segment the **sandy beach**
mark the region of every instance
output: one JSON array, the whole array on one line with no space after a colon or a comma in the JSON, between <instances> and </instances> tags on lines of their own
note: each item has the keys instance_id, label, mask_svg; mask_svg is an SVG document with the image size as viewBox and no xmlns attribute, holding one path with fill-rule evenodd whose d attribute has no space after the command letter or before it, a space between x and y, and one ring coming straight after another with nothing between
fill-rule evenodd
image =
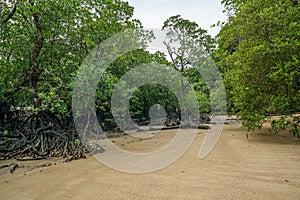
<instances>
[{"instance_id":1,"label":"sandy beach","mask_svg":"<svg viewBox=\"0 0 300 200\"><path fill-rule=\"evenodd\" d=\"M205 135L206 130L200 130L193 143L181 158L171 165L161 170L155 172L142 174L133 174L116 171L102 164L91 156L86 159L79 160L68 163L63 163L58 159L31 161L1 161L0 166L17 163L19 167L12 175L8 167L0 169L0 199L7 200L67 200L118 199L248 199L286 199L293 200L300 199L300 143L298 139L288 133L283 133L279 135L273 135L266 128L255 132L251 141L247 141L246 132L239 123L225 125L221 137L213 151L203 161L198 158L199 149ZM149 152L164 146L175 134L177 130L166 130L156 134L152 139L142 140L125 136L111 139L114 143L127 150L135 152Z\"/></svg>"}]
</instances>

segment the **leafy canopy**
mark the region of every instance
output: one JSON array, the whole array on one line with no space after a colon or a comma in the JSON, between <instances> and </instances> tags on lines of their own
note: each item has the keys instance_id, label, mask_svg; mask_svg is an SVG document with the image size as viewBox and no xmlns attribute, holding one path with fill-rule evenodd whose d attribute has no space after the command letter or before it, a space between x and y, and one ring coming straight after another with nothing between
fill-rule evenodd
<instances>
[{"instance_id":1,"label":"leafy canopy","mask_svg":"<svg viewBox=\"0 0 300 200\"><path fill-rule=\"evenodd\" d=\"M261 128L266 119L273 114L282 115L285 120L279 121L273 121L273 130L289 129L293 133L299 136L299 131L296 130L299 125L299 117L295 117L293 114L300 111L300 103L299 105L300 94L299 90L300 84L300 23L300 6L292 0L255 0L251 1L223 1L225 5L236 4L235 15L230 17L229 20L222 29L218 37L218 42L219 48L216 56L218 59L218 64L224 75L226 82L231 110L244 120L244 125L250 130ZM289 119L288 123L284 122Z\"/></svg>"}]
</instances>

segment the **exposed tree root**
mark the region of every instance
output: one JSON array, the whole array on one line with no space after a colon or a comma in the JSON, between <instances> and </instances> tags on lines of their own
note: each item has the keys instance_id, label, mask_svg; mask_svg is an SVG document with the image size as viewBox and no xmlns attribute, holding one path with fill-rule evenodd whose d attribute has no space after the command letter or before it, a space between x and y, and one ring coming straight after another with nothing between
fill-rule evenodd
<instances>
[{"instance_id":1,"label":"exposed tree root","mask_svg":"<svg viewBox=\"0 0 300 200\"><path fill-rule=\"evenodd\" d=\"M85 158L86 149L84 147L81 143L75 131L70 129L67 124L65 119L61 119L56 115L49 113L43 113L35 114L31 113L27 116L25 112L15 111L17 112L12 112L3 119L0 129L0 159L10 159L14 158L18 160L24 159L24 157L32 159L42 159L50 157L65 157L69 161L76 159ZM64 128L68 126L68 131Z\"/></svg>"}]
</instances>

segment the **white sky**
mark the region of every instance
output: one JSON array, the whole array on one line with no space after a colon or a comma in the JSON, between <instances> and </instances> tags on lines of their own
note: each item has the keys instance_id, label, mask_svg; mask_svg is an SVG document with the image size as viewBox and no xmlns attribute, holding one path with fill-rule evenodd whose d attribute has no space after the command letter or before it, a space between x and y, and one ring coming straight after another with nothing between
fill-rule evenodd
<instances>
[{"instance_id":1,"label":"white sky","mask_svg":"<svg viewBox=\"0 0 300 200\"><path fill-rule=\"evenodd\" d=\"M210 28L211 25L216 23L219 21L225 21L226 17L223 12L223 7L221 4L221 0L127 0L131 6L135 7L134 17L140 20L145 28L157 28L161 29L164 21L170 17L179 14L185 19L196 22L201 28L208 30L209 34L215 36L219 32L219 28Z\"/></svg>"}]
</instances>

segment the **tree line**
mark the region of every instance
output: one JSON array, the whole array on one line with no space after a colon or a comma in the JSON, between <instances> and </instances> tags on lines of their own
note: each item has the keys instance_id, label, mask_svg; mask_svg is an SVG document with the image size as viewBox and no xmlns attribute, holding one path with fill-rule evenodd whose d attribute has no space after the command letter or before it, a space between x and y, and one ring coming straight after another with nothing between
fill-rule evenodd
<instances>
[{"instance_id":1,"label":"tree line","mask_svg":"<svg viewBox=\"0 0 300 200\"><path fill-rule=\"evenodd\" d=\"M66 156L71 159L84 156L84 151L75 129L72 114L72 91L77 72L84 59L94 47L114 35L129 29L139 29L143 27L139 20L133 18L134 8L126 2L118 0L81 1L75 0L10 0L0 2L0 117L0 155L5 158L28 155L34 155L40 157L52 155ZM111 96L118 81L127 72L139 65L158 64L171 67L187 78L189 86L194 90L199 104L199 111L208 115L211 111L211 97L206 83L199 73L190 65L200 54L213 59L222 74L226 88L228 113L235 114L243 121L243 125L250 130L261 128L266 119L273 115L282 115L281 119L272 121L273 132L278 132L287 129L299 137L299 116L294 114L300 111L299 99L300 73L299 60L300 44L299 3L294 0L253 0L222 0L229 21L217 24L222 27L220 32L215 39L196 23L182 18L179 14L166 19L162 28L167 34L168 40L165 44L168 53L159 52L151 53L143 49L134 50L121 56L112 63L100 79L95 96L96 113L103 129L109 131L117 128L111 110ZM137 124L149 124L149 109L156 104L162 105L166 111L168 123L178 120L189 106L182 104L184 96L178 99L169 89L157 84L147 84L134 92L130 99L130 115ZM149 31L141 36L145 40L149 40L153 37ZM171 41L177 41L182 47L175 49ZM182 81L181 88L182 94L186 86Z\"/></svg>"}]
</instances>

